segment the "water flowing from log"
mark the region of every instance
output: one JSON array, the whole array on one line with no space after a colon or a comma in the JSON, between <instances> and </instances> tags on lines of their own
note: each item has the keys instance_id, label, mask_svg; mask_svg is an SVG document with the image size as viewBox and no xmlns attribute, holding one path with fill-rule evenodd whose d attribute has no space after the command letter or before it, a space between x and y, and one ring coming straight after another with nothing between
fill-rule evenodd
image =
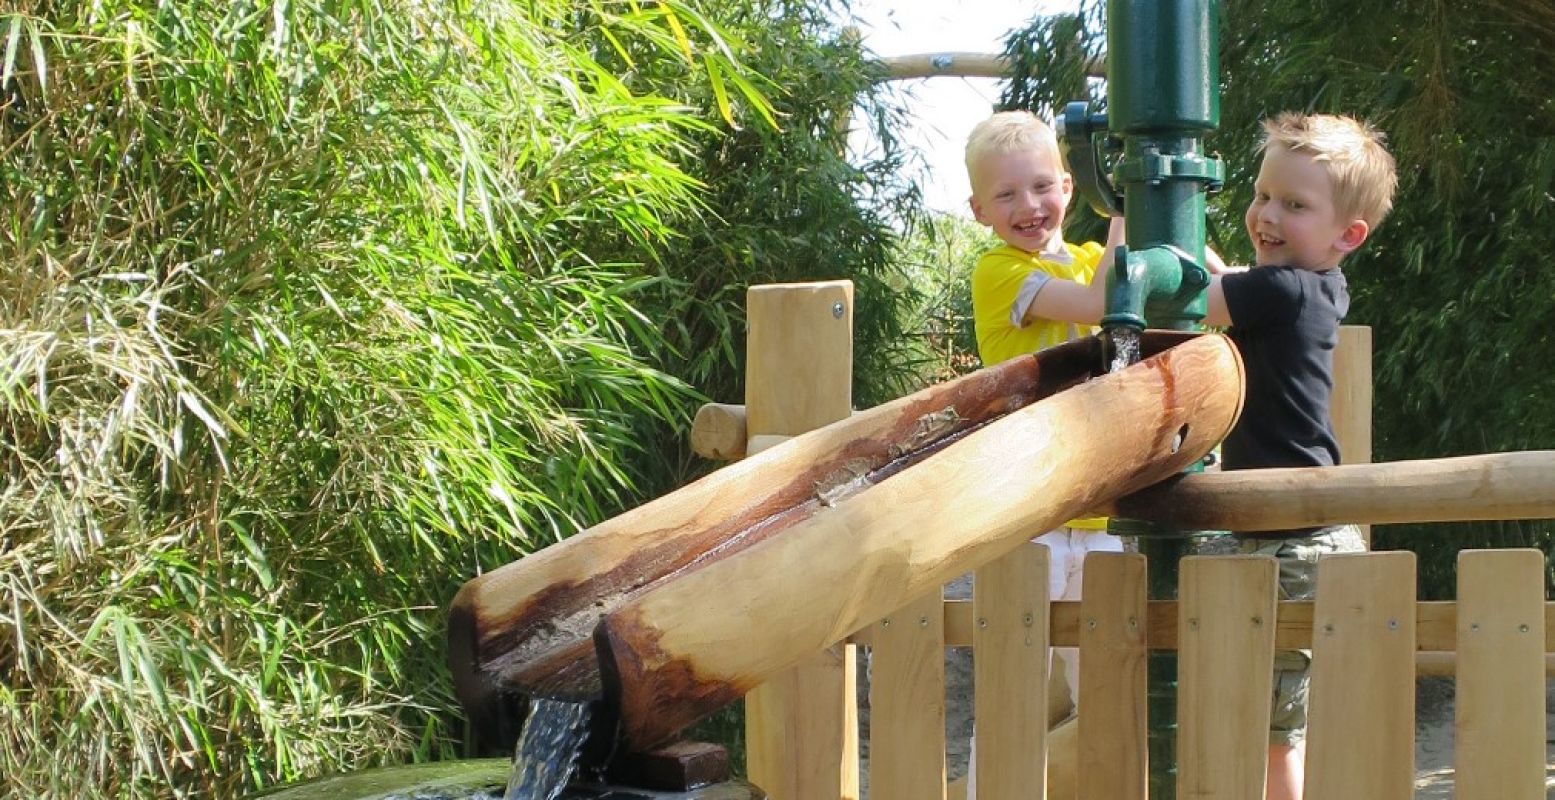
<instances>
[{"instance_id":1,"label":"water flowing from log","mask_svg":"<svg viewBox=\"0 0 1555 800\"><path fill-rule=\"evenodd\" d=\"M577 757L589 733L590 708L586 702L539 698L534 698L515 749L514 765L503 800L556 800L565 788L573 772Z\"/></svg>"}]
</instances>

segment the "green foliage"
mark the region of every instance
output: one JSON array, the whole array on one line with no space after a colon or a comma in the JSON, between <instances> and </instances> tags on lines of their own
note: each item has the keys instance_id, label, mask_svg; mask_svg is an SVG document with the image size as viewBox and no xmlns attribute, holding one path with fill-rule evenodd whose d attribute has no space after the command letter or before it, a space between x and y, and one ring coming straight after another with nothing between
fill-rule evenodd
<instances>
[{"instance_id":1,"label":"green foliage","mask_svg":"<svg viewBox=\"0 0 1555 800\"><path fill-rule=\"evenodd\" d=\"M1227 160L1228 182L1210 212L1212 243L1233 261L1251 256L1240 219L1250 197L1259 119L1285 109L1341 113L1368 120L1387 133L1402 176L1394 212L1345 266L1354 299L1348 322L1373 326L1375 341L1375 458L1393 460L1551 447L1555 442L1555 374L1547 369L1551 339L1547 324L1555 295L1555 168L1555 106L1546 84L1555 62L1555 10L1546 2L1507 0L1449 6L1439 2L1278 2L1226 3L1222 43L1222 126L1208 143ZM1422 591L1431 596L1452 595L1455 553L1463 547L1536 546L1551 552L1552 526L1546 522L1380 528L1377 544L1419 551ZM1055 31L1058 21L1040 19L1025 36L1038 40ZM1016 103L1047 96L1030 88L1005 100ZM1099 28L1086 28L1086 50L1099 45ZM1100 3L1087 3L1087 15L1100 13Z\"/></svg>"},{"instance_id":2,"label":"green foliage","mask_svg":"<svg viewBox=\"0 0 1555 800\"><path fill-rule=\"evenodd\" d=\"M672 318L684 320L684 327L666 332L674 344L673 371L718 400L740 399L743 373L727 369L740 361L744 348L744 288L756 284L849 277L855 284L855 404L864 408L898 396L908 386L910 370L903 364L899 305L900 267L893 259L896 226L909 230L921 213L918 188L904 177L907 156L891 131L903 127L903 109L885 104L876 66L866 62L856 42L835 28L824 4L794 0L753 0L724 6L716 14L720 24L739 30L749 43L744 62L768 81L762 85L775 109L779 127L750 123L727 135L700 135L690 172L708 187L703 215L667 248L663 260L685 283L674 290ZM875 159L856 167L844 158L848 122L856 105L871 112L864 116L884 150ZM703 90L675 75L642 73L644 86L667 93ZM706 99L680 94L687 103Z\"/></svg>"},{"instance_id":3,"label":"green foliage","mask_svg":"<svg viewBox=\"0 0 1555 800\"><path fill-rule=\"evenodd\" d=\"M897 257L904 269L905 283L900 292L913 300L905 310L903 321L911 347L904 355L906 363L916 366L915 389L952 379L980 368L971 300L971 273L979 257L1000 243L991 231L964 217L946 214L933 216L902 241Z\"/></svg>"},{"instance_id":4,"label":"green foliage","mask_svg":"<svg viewBox=\"0 0 1555 800\"><path fill-rule=\"evenodd\" d=\"M24 0L0 15L0 345L0 583L0 775L23 796L232 796L282 780L457 751L459 732L443 664L440 608L467 577L566 536L679 479L689 470L675 434L702 390L727 399L738 384L742 287L757 280L852 276L861 283L861 352L891 336L896 315L884 291L891 231L855 200L883 193L911 211L912 194L880 172L845 168L834 119L867 83L857 53L799 4L542 0L469 4L324 0L301 3ZM889 385L884 368L860 383Z\"/></svg>"},{"instance_id":5,"label":"green foliage","mask_svg":"<svg viewBox=\"0 0 1555 800\"><path fill-rule=\"evenodd\" d=\"M1083 3L1076 13L1039 17L1026 27L1012 31L1005 44L1003 55L1011 65L1011 78L1000 104L1001 110L1027 109L1046 119L1052 119L1071 101L1088 100L1104 107L1105 99L1102 83L1089 77L1092 65L1105 63L1105 45L1103 9L1100 3Z\"/></svg>"}]
</instances>

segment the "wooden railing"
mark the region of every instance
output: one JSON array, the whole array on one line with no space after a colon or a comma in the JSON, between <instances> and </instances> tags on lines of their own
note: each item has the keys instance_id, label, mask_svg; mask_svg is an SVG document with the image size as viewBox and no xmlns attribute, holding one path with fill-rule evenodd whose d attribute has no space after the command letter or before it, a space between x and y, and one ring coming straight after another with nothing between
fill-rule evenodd
<instances>
[{"instance_id":1,"label":"wooden railing","mask_svg":"<svg viewBox=\"0 0 1555 800\"><path fill-rule=\"evenodd\" d=\"M1136 554L1094 554L1087 562L1083 602L1047 603L1046 549L1032 543L978 572L972 602L925 598L853 637L872 648L870 796L906 800L944 798L944 729L942 647L972 645L976 654L977 779L979 800L1048 797L1125 800L1146 798L1145 663L1149 649L1179 651L1178 797L1259 798L1264 779L1273 653L1285 649L1310 649L1313 657L1307 768L1309 798L1412 798L1417 660L1425 653L1453 653L1457 686L1457 798L1493 800L1545 797L1545 656L1555 645L1544 595L1544 557L1538 550L1465 551L1460 558L1456 602L1417 602L1414 554L1400 551L1326 557L1319 563L1317 601L1277 603L1277 563L1261 556L1195 556L1182 560L1179 602L1146 602L1144 557ZM1082 678L1077 746L1047 772L1047 647L1079 646Z\"/></svg>"},{"instance_id":2,"label":"wooden railing","mask_svg":"<svg viewBox=\"0 0 1555 800\"><path fill-rule=\"evenodd\" d=\"M1262 557L1193 557L1183 560L1179 601L1146 603L1143 556L1096 554L1087 563L1082 603L1048 603L1045 549L1031 544L977 570L973 601L945 602L936 590L747 695L748 776L777 800L844 800L860 796L854 647L872 648L869 795L878 800L943 800L946 796L944 647L971 645L975 650L978 800L1053 797L1116 800L1145 797L1145 665L1149 648L1179 649L1178 796L1235 800L1262 795L1273 654L1276 649L1311 649L1313 656L1306 796L1382 800L1413 796L1414 680L1418 672L1455 673L1458 683L1457 798L1544 798L1544 675L1555 638L1545 615L1543 555L1536 550L1464 552L1460 560L1457 602L1416 602L1413 553L1393 552L1332 556L1320 562L1316 603L1276 603L1276 562ZM705 406L691 434L696 451L715 458L740 458L850 414L852 290L840 282L751 288L746 406ZM1555 453L1471 464L1489 489L1414 515L1393 502L1387 520L1555 517ZM1335 427L1348 463L1370 462L1370 331L1346 327L1336 359ZM1081 648L1081 723L1060 746L1071 761L1048 768L1047 648L1057 645ZM1297 474L1280 487L1297 507L1318 508L1325 482ZM1509 464L1535 477L1513 486L1514 508L1493 492ZM1213 489L1216 475L1196 487L1184 481L1181 491Z\"/></svg>"}]
</instances>

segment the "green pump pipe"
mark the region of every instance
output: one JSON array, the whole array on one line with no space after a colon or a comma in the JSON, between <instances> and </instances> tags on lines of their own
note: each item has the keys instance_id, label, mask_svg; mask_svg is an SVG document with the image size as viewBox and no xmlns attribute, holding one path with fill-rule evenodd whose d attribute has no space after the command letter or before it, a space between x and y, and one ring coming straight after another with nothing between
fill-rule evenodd
<instances>
[{"instance_id":1,"label":"green pump pipe","mask_svg":"<svg viewBox=\"0 0 1555 800\"><path fill-rule=\"evenodd\" d=\"M1103 327L1110 333L1157 328L1195 330L1206 313L1209 275L1205 267L1206 193L1219 187L1225 174L1220 160L1203 154L1203 137L1219 126L1219 0L1108 0L1108 109L1102 115L1083 102L1069 103L1058 121L1079 190L1102 215L1124 214L1126 240L1107 269L1107 298ZM1176 794L1176 654L1156 651L1149 662L1149 796L1154 800L1174 800ZM1148 557L1150 599L1176 599L1179 563L1192 533L1161 528L1138 521L1114 519L1109 526L1115 534L1137 537L1140 551ZM1102 154L1121 150L1109 182L1103 169Z\"/></svg>"},{"instance_id":2,"label":"green pump pipe","mask_svg":"<svg viewBox=\"0 0 1555 800\"><path fill-rule=\"evenodd\" d=\"M1108 50L1109 106L1105 114L1092 111L1086 102L1069 103L1058 121L1080 191L1103 216L1125 212L1125 244L1108 270L1109 293L1104 327L1193 329L1204 316L1209 279L1205 264L1205 193L1220 186L1224 173L1220 160L1203 154L1203 137L1219 126L1218 65L1219 3L1215 0L1108 0ZM1122 149L1109 182L1102 168L1102 153Z\"/></svg>"}]
</instances>

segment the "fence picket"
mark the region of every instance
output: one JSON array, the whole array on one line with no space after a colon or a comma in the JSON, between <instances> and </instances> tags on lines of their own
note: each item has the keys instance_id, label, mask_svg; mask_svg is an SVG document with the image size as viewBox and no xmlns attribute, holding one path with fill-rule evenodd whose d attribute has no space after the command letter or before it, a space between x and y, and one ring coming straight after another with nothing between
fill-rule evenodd
<instances>
[{"instance_id":1,"label":"fence picket","mask_svg":"<svg viewBox=\"0 0 1555 800\"><path fill-rule=\"evenodd\" d=\"M944 624L942 593L937 589L875 623L872 640L869 790L872 797L908 800L944 800L946 787L945 733Z\"/></svg>"},{"instance_id":2,"label":"fence picket","mask_svg":"<svg viewBox=\"0 0 1555 800\"><path fill-rule=\"evenodd\" d=\"M1144 800L1147 791L1146 692L1147 687L1146 590L1145 556L1134 553L1092 553L1086 558L1083 582L1079 638L1081 665L1078 763L1078 800Z\"/></svg>"},{"instance_id":3,"label":"fence picket","mask_svg":"<svg viewBox=\"0 0 1555 800\"><path fill-rule=\"evenodd\" d=\"M1314 614L1305 796L1330 800L1410 800L1413 795L1415 676L1415 555L1407 551L1331 555L1320 560Z\"/></svg>"},{"instance_id":4,"label":"fence picket","mask_svg":"<svg viewBox=\"0 0 1555 800\"><path fill-rule=\"evenodd\" d=\"M1046 547L1029 543L977 571L974 580L974 699L977 743L976 800L1042 800L1046 795L1046 744L1048 697L1049 555Z\"/></svg>"},{"instance_id":5,"label":"fence picket","mask_svg":"<svg viewBox=\"0 0 1555 800\"><path fill-rule=\"evenodd\" d=\"M1277 597L1277 563L1268 556L1188 557L1181 562L1179 635L1178 758L1178 796L1206 800L1238 800L1261 796L1265 781Z\"/></svg>"},{"instance_id":6,"label":"fence picket","mask_svg":"<svg viewBox=\"0 0 1555 800\"><path fill-rule=\"evenodd\" d=\"M1545 797L1544 562L1542 551L1524 550L1463 551L1458 558L1458 646L1455 747L1455 787L1458 800L1541 800Z\"/></svg>"}]
</instances>

